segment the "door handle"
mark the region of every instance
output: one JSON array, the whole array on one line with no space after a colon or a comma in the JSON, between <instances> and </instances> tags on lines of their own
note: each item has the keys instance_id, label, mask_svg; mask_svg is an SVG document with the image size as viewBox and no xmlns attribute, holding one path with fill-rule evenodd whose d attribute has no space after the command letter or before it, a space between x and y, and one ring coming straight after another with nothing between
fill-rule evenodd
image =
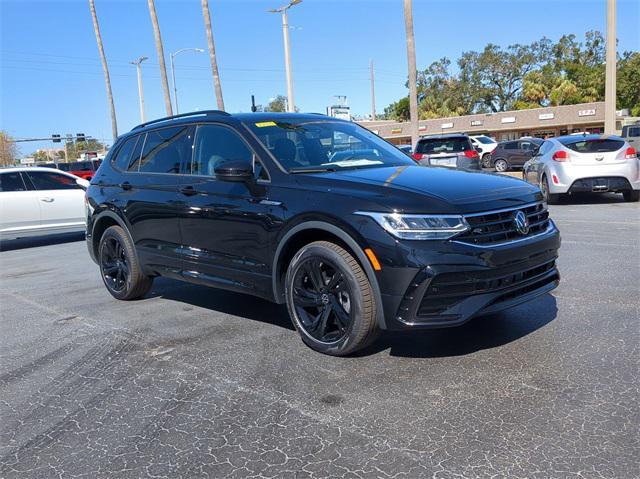
<instances>
[{"instance_id":1,"label":"door handle","mask_svg":"<svg viewBox=\"0 0 640 479\"><path fill-rule=\"evenodd\" d=\"M45 202L50 203L54 201L54 198L46 197L48 198L40 198L41 201Z\"/></svg>"},{"instance_id":2,"label":"door handle","mask_svg":"<svg viewBox=\"0 0 640 479\"><path fill-rule=\"evenodd\" d=\"M132 188L132 186L127 180L119 185L121 189L126 190L131 190Z\"/></svg>"},{"instance_id":3,"label":"door handle","mask_svg":"<svg viewBox=\"0 0 640 479\"><path fill-rule=\"evenodd\" d=\"M197 192L194 188L193 186L189 185L188 186L184 186L180 188L179 192L186 196L192 196L196 194L197 194Z\"/></svg>"}]
</instances>

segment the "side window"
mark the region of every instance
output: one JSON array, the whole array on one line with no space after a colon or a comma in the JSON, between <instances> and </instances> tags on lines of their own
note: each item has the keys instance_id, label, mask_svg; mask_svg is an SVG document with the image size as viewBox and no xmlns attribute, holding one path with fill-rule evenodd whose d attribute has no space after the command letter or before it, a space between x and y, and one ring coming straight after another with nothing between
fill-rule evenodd
<instances>
[{"instance_id":1,"label":"side window","mask_svg":"<svg viewBox=\"0 0 640 479\"><path fill-rule=\"evenodd\" d=\"M509 150L515 150L519 148L517 142L509 142L504 145L504 149Z\"/></svg>"},{"instance_id":2,"label":"side window","mask_svg":"<svg viewBox=\"0 0 640 479\"><path fill-rule=\"evenodd\" d=\"M130 160L132 157L132 153L135 148L140 136L134 136L124 141L122 145L119 149L112 161L116 168L122 171L125 171L129 168Z\"/></svg>"},{"instance_id":3,"label":"side window","mask_svg":"<svg viewBox=\"0 0 640 479\"><path fill-rule=\"evenodd\" d=\"M19 172L7 172L0 175L0 192L8 192L23 191L27 191L26 185L25 185Z\"/></svg>"},{"instance_id":4,"label":"side window","mask_svg":"<svg viewBox=\"0 0 640 479\"><path fill-rule=\"evenodd\" d=\"M196 175L215 176L215 167L218 162L225 160L245 160L249 162L253 162L253 153L236 132L227 127L216 125L199 125L197 129L196 138L195 154L191 169L191 174Z\"/></svg>"},{"instance_id":5,"label":"side window","mask_svg":"<svg viewBox=\"0 0 640 479\"><path fill-rule=\"evenodd\" d=\"M626 137L636 137L640 136L640 127L629 127L627 133Z\"/></svg>"},{"instance_id":6,"label":"side window","mask_svg":"<svg viewBox=\"0 0 640 479\"><path fill-rule=\"evenodd\" d=\"M180 127L164 128L148 132L146 138L140 162L138 171L142 172L163 173L169 173L176 174L180 173L181 165L190 162L191 158L193 139L192 129L188 126L182 126Z\"/></svg>"},{"instance_id":7,"label":"side window","mask_svg":"<svg viewBox=\"0 0 640 479\"><path fill-rule=\"evenodd\" d=\"M74 178L62 174L47 172L37 172L29 171L25 173L31 180L37 191L38 190L58 190L81 189Z\"/></svg>"},{"instance_id":8,"label":"side window","mask_svg":"<svg viewBox=\"0 0 640 479\"><path fill-rule=\"evenodd\" d=\"M524 150L530 151L535 149L535 145L531 142L527 141L522 141L524 142L520 142L520 148Z\"/></svg>"}]
</instances>

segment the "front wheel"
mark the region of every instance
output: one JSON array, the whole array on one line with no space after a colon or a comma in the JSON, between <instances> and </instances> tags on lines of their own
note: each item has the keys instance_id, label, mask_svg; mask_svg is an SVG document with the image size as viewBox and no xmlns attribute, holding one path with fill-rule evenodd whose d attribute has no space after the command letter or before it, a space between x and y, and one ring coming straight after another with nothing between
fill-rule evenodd
<instances>
[{"instance_id":1,"label":"front wheel","mask_svg":"<svg viewBox=\"0 0 640 479\"><path fill-rule=\"evenodd\" d=\"M495 161L494 166L496 171L499 172L505 172L509 169L509 165L506 160L502 159L499 159Z\"/></svg>"},{"instance_id":2,"label":"front wheel","mask_svg":"<svg viewBox=\"0 0 640 479\"><path fill-rule=\"evenodd\" d=\"M376 316L376 304L368 277L354 257L339 245L324 240L308 244L295 254L287 270L285 282L285 293L288 310L293 322L303 341L311 348L321 353L338 356L345 356L365 347L374 339L377 331Z\"/></svg>"},{"instance_id":3,"label":"front wheel","mask_svg":"<svg viewBox=\"0 0 640 479\"><path fill-rule=\"evenodd\" d=\"M136 256L133 243L125 231L119 226L111 226L105 230L100 241L98 253L100 270L103 281L109 293L117 299L124 300L136 299L145 295L150 290L154 278L144 275Z\"/></svg>"},{"instance_id":4,"label":"front wheel","mask_svg":"<svg viewBox=\"0 0 640 479\"><path fill-rule=\"evenodd\" d=\"M623 192L623 196L625 201L628 202L636 202L640 201L640 190L628 190Z\"/></svg>"}]
</instances>

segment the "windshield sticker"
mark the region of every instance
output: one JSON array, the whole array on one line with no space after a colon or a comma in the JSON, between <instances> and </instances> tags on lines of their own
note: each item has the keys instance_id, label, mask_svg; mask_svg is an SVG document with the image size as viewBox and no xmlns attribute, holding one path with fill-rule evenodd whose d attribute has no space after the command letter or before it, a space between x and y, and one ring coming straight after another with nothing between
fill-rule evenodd
<instances>
[{"instance_id":1,"label":"windshield sticker","mask_svg":"<svg viewBox=\"0 0 640 479\"><path fill-rule=\"evenodd\" d=\"M264 122L259 122L255 123L256 127L262 128L265 127L273 126L277 126L275 122L271 121L268 121Z\"/></svg>"}]
</instances>

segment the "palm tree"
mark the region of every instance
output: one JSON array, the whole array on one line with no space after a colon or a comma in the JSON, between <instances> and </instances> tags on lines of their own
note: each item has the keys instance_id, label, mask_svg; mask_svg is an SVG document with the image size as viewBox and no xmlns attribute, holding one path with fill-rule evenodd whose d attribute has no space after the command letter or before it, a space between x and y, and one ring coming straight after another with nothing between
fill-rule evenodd
<instances>
[{"instance_id":1,"label":"palm tree","mask_svg":"<svg viewBox=\"0 0 640 479\"><path fill-rule=\"evenodd\" d=\"M204 21L208 40L208 45L213 76L215 93L217 101L218 110L224 110L224 104L216 57L214 39L212 29L208 0L202 0L202 5Z\"/></svg>"},{"instance_id":2,"label":"palm tree","mask_svg":"<svg viewBox=\"0 0 640 479\"><path fill-rule=\"evenodd\" d=\"M90 9L95 33L102 64L106 87L108 100L110 108L112 134L114 143L118 135L116 115L114 103L107 62L103 46L95 8L94 0L89 0Z\"/></svg>"},{"instance_id":3,"label":"palm tree","mask_svg":"<svg viewBox=\"0 0 640 479\"><path fill-rule=\"evenodd\" d=\"M172 116L173 114L166 69L164 53L160 30L157 16L154 3L154 0L147 0L154 32L155 39L158 58L159 60L162 86L163 90L166 110L168 116Z\"/></svg>"},{"instance_id":4,"label":"palm tree","mask_svg":"<svg viewBox=\"0 0 640 479\"><path fill-rule=\"evenodd\" d=\"M409 99L412 145L414 149L417 143L419 134L418 119L417 90L417 70L416 63L415 44L413 27L412 4L412 0L404 0L404 11L407 49L408 67Z\"/></svg>"}]
</instances>

